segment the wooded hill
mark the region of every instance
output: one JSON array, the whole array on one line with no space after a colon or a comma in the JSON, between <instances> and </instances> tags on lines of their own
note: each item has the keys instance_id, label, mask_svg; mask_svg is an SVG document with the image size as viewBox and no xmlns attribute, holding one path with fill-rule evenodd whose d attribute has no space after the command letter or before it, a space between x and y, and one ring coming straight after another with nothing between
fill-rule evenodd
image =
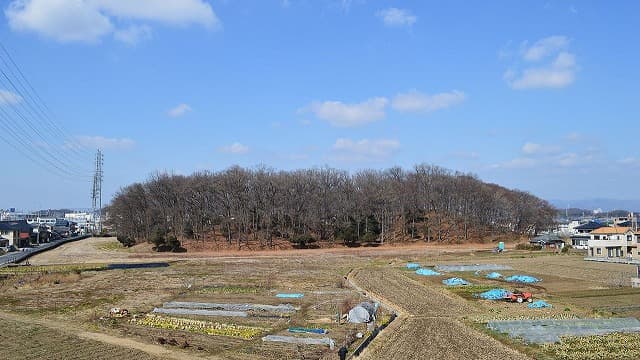
<instances>
[{"instance_id":1,"label":"wooded hill","mask_svg":"<svg viewBox=\"0 0 640 360\"><path fill-rule=\"evenodd\" d=\"M319 168L290 171L277 171L264 167L247 169L235 166L219 172L199 172L189 176L156 173L143 183L136 183L121 189L116 195L107 210L108 222L120 236L139 242L166 235L210 241L226 241L239 247L251 241L270 248L277 239L286 239L301 246L320 241L350 245L407 241L421 239L425 241L456 242L476 240L503 234L533 234L538 229L547 229L557 211L545 201L525 192L483 182L473 175L455 172L436 166L421 164L409 170L396 167L385 170L364 170L353 173L331 168Z\"/></svg>"}]
</instances>

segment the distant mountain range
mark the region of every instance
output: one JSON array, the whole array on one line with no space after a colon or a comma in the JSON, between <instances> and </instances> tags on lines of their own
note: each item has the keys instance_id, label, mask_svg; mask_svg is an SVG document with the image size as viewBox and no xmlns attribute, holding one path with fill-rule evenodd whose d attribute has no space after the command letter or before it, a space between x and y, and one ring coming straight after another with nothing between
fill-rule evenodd
<instances>
[{"instance_id":1,"label":"distant mountain range","mask_svg":"<svg viewBox=\"0 0 640 360\"><path fill-rule=\"evenodd\" d=\"M571 208L576 208L592 210L599 209L603 211L624 210L636 212L640 212L640 200L635 200L629 199L625 200L615 199L586 199L584 200L548 200L552 205L560 209Z\"/></svg>"}]
</instances>

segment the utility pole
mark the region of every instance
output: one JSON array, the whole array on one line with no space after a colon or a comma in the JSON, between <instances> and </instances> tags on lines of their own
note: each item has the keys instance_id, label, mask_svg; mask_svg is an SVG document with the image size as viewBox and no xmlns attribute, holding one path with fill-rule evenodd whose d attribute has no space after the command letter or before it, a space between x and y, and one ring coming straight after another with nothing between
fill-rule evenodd
<instances>
[{"instance_id":1,"label":"utility pole","mask_svg":"<svg viewBox=\"0 0 640 360\"><path fill-rule=\"evenodd\" d=\"M103 165L103 155L102 150L98 149L96 154L95 163L95 170L93 178L92 197L92 206L94 218L94 232L101 233L102 231L102 193L103 171L102 167Z\"/></svg>"}]
</instances>

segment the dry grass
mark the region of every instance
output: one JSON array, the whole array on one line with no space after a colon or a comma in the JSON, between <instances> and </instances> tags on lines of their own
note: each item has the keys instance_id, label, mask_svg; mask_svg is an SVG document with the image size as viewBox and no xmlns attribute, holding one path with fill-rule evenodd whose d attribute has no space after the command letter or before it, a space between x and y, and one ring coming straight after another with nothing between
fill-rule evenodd
<instances>
[{"instance_id":1,"label":"dry grass","mask_svg":"<svg viewBox=\"0 0 640 360\"><path fill-rule=\"evenodd\" d=\"M64 359L120 359L155 360L159 358L138 350L129 349L96 341L85 339L48 328L23 322L14 321L0 318L0 326L3 330L2 335L2 346L0 346L0 359L49 359L53 360Z\"/></svg>"}]
</instances>

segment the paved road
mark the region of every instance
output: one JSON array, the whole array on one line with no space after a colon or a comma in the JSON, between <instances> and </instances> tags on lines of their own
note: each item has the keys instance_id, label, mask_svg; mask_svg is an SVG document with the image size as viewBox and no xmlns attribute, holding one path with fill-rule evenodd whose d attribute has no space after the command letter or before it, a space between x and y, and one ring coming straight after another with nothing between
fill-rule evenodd
<instances>
[{"instance_id":1,"label":"paved road","mask_svg":"<svg viewBox=\"0 0 640 360\"><path fill-rule=\"evenodd\" d=\"M52 241L48 243L44 243L34 247L28 248L23 248L18 251L5 254L0 256L0 268L12 263L18 263L38 253L49 250L61 245L69 242L84 239L90 236L80 236L76 237L68 238Z\"/></svg>"}]
</instances>

